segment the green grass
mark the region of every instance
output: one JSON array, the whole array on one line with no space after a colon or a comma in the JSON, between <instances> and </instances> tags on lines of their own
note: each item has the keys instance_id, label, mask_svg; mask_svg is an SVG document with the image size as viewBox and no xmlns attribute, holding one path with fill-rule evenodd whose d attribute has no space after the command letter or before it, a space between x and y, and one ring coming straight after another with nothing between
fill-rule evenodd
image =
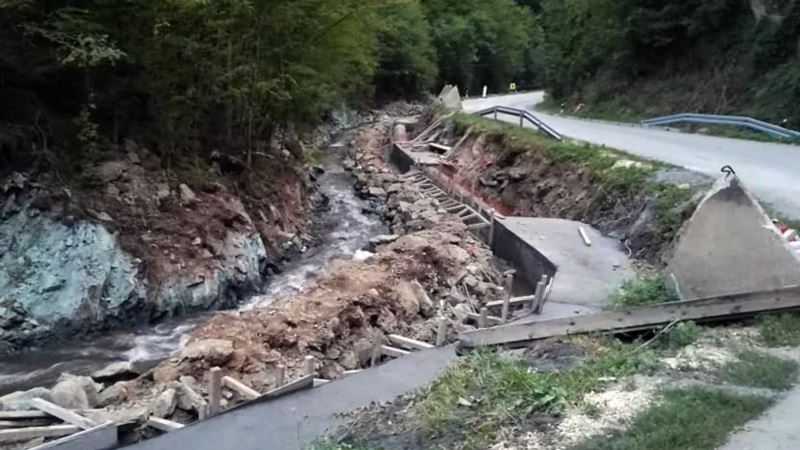
<instances>
[{"instance_id":1,"label":"green grass","mask_svg":"<svg viewBox=\"0 0 800 450\"><path fill-rule=\"evenodd\" d=\"M738 355L738 360L726 364L720 368L717 377L719 381L737 385L780 390L790 389L795 384L798 374L798 366L796 362L753 351L746 351Z\"/></svg>"},{"instance_id":2,"label":"green grass","mask_svg":"<svg viewBox=\"0 0 800 450\"><path fill-rule=\"evenodd\" d=\"M715 448L724 443L729 433L736 428L760 415L770 404L770 400L756 396L741 396L715 390L696 388L676 390L668 390L662 393L656 404L635 418L627 430L614 432L609 436L597 436L571 449L571 450L706 450Z\"/></svg>"},{"instance_id":3,"label":"green grass","mask_svg":"<svg viewBox=\"0 0 800 450\"><path fill-rule=\"evenodd\" d=\"M703 328L691 321L687 321L678 323L665 332L659 339L659 345L663 348L675 350L685 347L697 341L703 332Z\"/></svg>"},{"instance_id":4,"label":"green grass","mask_svg":"<svg viewBox=\"0 0 800 450\"><path fill-rule=\"evenodd\" d=\"M471 354L463 361L450 369L427 390L422 399L422 409L426 426L433 431L442 431L454 425L469 427L479 438L490 438L501 424L523 419L535 412L547 412L562 411L568 406L578 404L586 393L601 387L603 377L622 377L656 368L658 358L650 351L633 353L629 345L610 340L610 344L604 353L572 368L556 371L533 371L525 361L509 358L488 350L480 350Z\"/></svg>"},{"instance_id":5,"label":"green grass","mask_svg":"<svg viewBox=\"0 0 800 450\"><path fill-rule=\"evenodd\" d=\"M618 291L614 293L610 296L610 308L613 309L629 307L635 307L653 304L677 301L677 296L669 290L663 277L655 275L646 275L633 279L625 280Z\"/></svg>"},{"instance_id":6,"label":"green grass","mask_svg":"<svg viewBox=\"0 0 800 450\"><path fill-rule=\"evenodd\" d=\"M785 346L800 346L800 314L796 313L785 313L776 315L765 315L760 317L758 321L758 326L760 333L761 340L767 345L772 347Z\"/></svg>"}]
</instances>

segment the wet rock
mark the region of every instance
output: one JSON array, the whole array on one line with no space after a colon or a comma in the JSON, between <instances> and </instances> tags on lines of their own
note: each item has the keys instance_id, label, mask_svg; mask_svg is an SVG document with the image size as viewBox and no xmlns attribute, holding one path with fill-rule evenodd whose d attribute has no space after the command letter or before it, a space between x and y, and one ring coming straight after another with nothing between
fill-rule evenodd
<instances>
[{"instance_id":1,"label":"wet rock","mask_svg":"<svg viewBox=\"0 0 800 450\"><path fill-rule=\"evenodd\" d=\"M180 371L178 367L171 365L162 365L155 368L152 375L153 379L156 383L167 383L176 380L180 375Z\"/></svg>"},{"instance_id":2,"label":"wet rock","mask_svg":"<svg viewBox=\"0 0 800 450\"><path fill-rule=\"evenodd\" d=\"M155 399L151 405L150 412L151 415L156 417L165 418L171 416L175 410L178 402L176 389L170 387L163 392Z\"/></svg>"},{"instance_id":3,"label":"wet rock","mask_svg":"<svg viewBox=\"0 0 800 450\"><path fill-rule=\"evenodd\" d=\"M230 340L212 339L206 339L193 342L187 346L182 353L182 357L189 360L204 360L212 365L222 365L230 359L233 353L233 344Z\"/></svg>"},{"instance_id":4,"label":"wet rock","mask_svg":"<svg viewBox=\"0 0 800 450\"><path fill-rule=\"evenodd\" d=\"M127 405L122 409L108 410L104 409L83 411L82 415L95 422L99 423L103 423L111 421L115 423L120 427L132 424L140 423L144 422L148 413L148 408L145 406L135 406Z\"/></svg>"},{"instance_id":5,"label":"wet rock","mask_svg":"<svg viewBox=\"0 0 800 450\"><path fill-rule=\"evenodd\" d=\"M396 241L400 236L395 234L389 235L380 235L370 238L369 243L371 248L373 249L379 246L391 243Z\"/></svg>"},{"instance_id":6,"label":"wet rock","mask_svg":"<svg viewBox=\"0 0 800 450\"><path fill-rule=\"evenodd\" d=\"M185 184L183 183L179 185L179 191L181 200L188 203L194 202L198 200L196 194Z\"/></svg>"},{"instance_id":7,"label":"wet rock","mask_svg":"<svg viewBox=\"0 0 800 450\"><path fill-rule=\"evenodd\" d=\"M424 289L419 283L415 281L412 284L419 306L420 313L427 318L432 317L435 312L433 302L427 294Z\"/></svg>"},{"instance_id":8,"label":"wet rock","mask_svg":"<svg viewBox=\"0 0 800 450\"><path fill-rule=\"evenodd\" d=\"M377 187L369 187L367 191L367 192L370 196L377 197L384 197L388 194L386 192L383 188Z\"/></svg>"},{"instance_id":9,"label":"wet rock","mask_svg":"<svg viewBox=\"0 0 800 450\"><path fill-rule=\"evenodd\" d=\"M412 318L416 316L420 313L420 305L417 293L412 283L405 281L401 281L394 289L397 303L408 318Z\"/></svg>"},{"instance_id":10,"label":"wet rock","mask_svg":"<svg viewBox=\"0 0 800 450\"><path fill-rule=\"evenodd\" d=\"M127 391L129 382L125 381L121 381L107 387L100 392L98 396L98 402L97 406L101 408L113 405L118 405L125 401L127 397Z\"/></svg>"},{"instance_id":11,"label":"wet rock","mask_svg":"<svg viewBox=\"0 0 800 450\"><path fill-rule=\"evenodd\" d=\"M158 183L156 186L156 197L159 201L169 197L170 195L170 189L168 184L164 183Z\"/></svg>"},{"instance_id":12,"label":"wet rock","mask_svg":"<svg viewBox=\"0 0 800 450\"><path fill-rule=\"evenodd\" d=\"M359 251L356 251L353 257L354 262L355 261L365 261L374 256L375 256L375 254L371 252L361 250L357 250Z\"/></svg>"},{"instance_id":13,"label":"wet rock","mask_svg":"<svg viewBox=\"0 0 800 450\"><path fill-rule=\"evenodd\" d=\"M99 391L98 387L91 378L83 376L77 376L65 373L60 376L58 382L51 390L52 401L61 406L68 409L85 409L94 408L99 402Z\"/></svg>"},{"instance_id":14,"label":"wet rock","mask_svg":"<svg viewBox=\"0 0 800 450\"><path fill-rule=\"evenodd\" d=\"M118 361L110 364L103 368L92 373L91 378L97 381L102 382L116 381L123 379L130 379L135 377L140 374L129 361Z\"/></svg>"},{"instance_id":15,"label":"wet rock","mask_svg":"<svg viewBox=\"0 0 800 450\"><path fill-rule=\"evenodd\" d=\"M355 343L353 347L353 351L356 357L358 362L357 367L365 366L371 359L372 352L374 344L370 340L365 338L360 340ZM341 364L347 369L347 365Z\"/></svg>"},{"instance_id":16,"label":"wet rock","mask_svg":"<svg viewBox=\"0 0 800 450\"><path fill-rule=\"evenodd\" d=\"M344 350L341 354L338 361L346 370L354 370L360 367L359 359L354 351L348 350Z\"/></svg>"},{"instance_id":17,"label":"wet rock","mask_svg":"<svg viewBox=\"0 0 800 450\"><path fill-rule=\"evenodd\" d=\"M36 387L26 391L19 391L0 397L0 410L26 410L31 408L30 401L35 398L41 398L48 401L52 401L51 390L41 387Z\"/></svg>"}]
</instances>

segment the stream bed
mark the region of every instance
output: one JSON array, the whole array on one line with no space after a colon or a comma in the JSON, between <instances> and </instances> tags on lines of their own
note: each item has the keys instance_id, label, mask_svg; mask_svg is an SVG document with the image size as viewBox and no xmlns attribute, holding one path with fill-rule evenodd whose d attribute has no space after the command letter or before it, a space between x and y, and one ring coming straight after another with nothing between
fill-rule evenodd
<instances>
[{"instance_id":1,"label":"stream bed","mask_svg":"<svg viewBox=\"0 0 800 450\"><path fill-rule=\"evenodd\" d=\"M71 342L25 353L12 355L0 364L0 395L23 389L52 384L62 372L85 374L116 361L150 361L162 359L181 349L195 327L206 322L214 312L208 312L171 319L157 324L126 331L114 331L79 342ZM334 144L327 150L323 166L325 171L317 179L318 191L327 197L328 205L316 214L321 234L319 244L309 249L299 257L287 264L283 272L266 280L263 293L245 300L239 310L266 307L275 300L300 290L326 271L331 262L337 259L351 259L356 251L366 246L370 237L387 232L387 227L377 215L368 213L370 203L357 197L353 188L354 180L351 174L344 169L343 162L347 155L347 149L341 144Z\"/></svg>"}]
</instances>

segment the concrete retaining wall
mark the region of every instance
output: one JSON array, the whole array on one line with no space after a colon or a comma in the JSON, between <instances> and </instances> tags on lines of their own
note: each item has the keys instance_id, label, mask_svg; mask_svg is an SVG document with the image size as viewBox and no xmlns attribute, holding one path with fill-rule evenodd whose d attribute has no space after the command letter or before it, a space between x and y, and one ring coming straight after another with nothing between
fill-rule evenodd
<instances>
[{"instance_id":1,"label":"concrete retaining wall","mask_svg":"<svg viewBox=\"0 0 800 450\"><path fill-rule=\"evenodd\" d=\"M527 283L534 287L543 275L554 276L557 269L555 265L542 254L511 231L504 225L502 220L496 220L494 228L494 233L492 245L492 250L495 255L509 262L513 267L517 268L517 274L514 276L522 278ZM525 268L524 272L518 268Z\"/></svg>"},{"instance_id":2,"label":"concrete retaining wall","mask_svg":"<svg viewBox=\"0 0 800 450\"><path fill-rule=\"evenodd\" d=\"M396 166L401 173L405 173L411 170L415 163L413 157L409 155L407 151L403 150L397 143L393 143L390 153L390 159L392 163Z\"/></svg>"}]
</instances>

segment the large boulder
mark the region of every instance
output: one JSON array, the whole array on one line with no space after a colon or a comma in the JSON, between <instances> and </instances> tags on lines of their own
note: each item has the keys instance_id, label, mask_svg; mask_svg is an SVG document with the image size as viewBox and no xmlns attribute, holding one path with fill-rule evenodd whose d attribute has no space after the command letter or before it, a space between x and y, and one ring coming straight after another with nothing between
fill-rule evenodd
<instances>
[{"instance_id":1,"label":"large boulder","mask_svg":"<svg viewBox=\"0 0 800 450\"><path fill-rule=\"evenodd\" d=\"M221 365L227 362L231 357L234 350L232 342L228 340L216 339L206 339L193 342L186 347L182 353L182 357L189 360L203 360L212 365Z\"/></svg>"},{"instance_id":2,"label":"large boulder","mask_svg":"<svg viewBox=\"0 0 800 450\"><path fill-rule=\"evenodd\" d=\"M141 374L130 361L118 361L110 364L103 368L96 371L91 374L91 378L100 382L116 381L118 380L135 378L136 376Z\"/></svg>"},{"instance_id":3,"label":"large boulder","mask_svg":"<svg viewBox=\"0 0 800 450\"><path fill-rule=\"evenodd\" d=\"M150 412L152 416L163 418L171 416L178 404L177 391L173 388L168 388L155 399L151 405Z\"/></svg>"},{"instance_id":4,"label":"large boulder","mask_svg":"<svg viewBox=\"0 0 800 450\"><path fill-rule=\"evenodd\" d=\"M93 408L99 404L99 390L97 385L91 378L83 376L77 376L66 373L61 375L57 383L51 390L52 401L61 406L68 409L86 409Z\"/></svg>"}]
</instances>

